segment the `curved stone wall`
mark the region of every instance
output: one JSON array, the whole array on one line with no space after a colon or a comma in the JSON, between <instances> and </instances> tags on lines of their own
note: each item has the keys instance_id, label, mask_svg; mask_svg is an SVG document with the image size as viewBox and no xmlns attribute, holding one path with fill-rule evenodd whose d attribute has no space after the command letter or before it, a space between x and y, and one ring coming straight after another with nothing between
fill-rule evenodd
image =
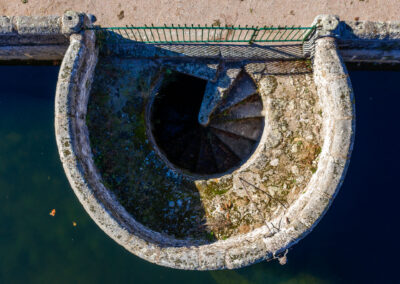
<instances>
[{"instance_id":1,"label":"curved stone wall","mask_svg":"<svg viewBox=\"0 0 400 284\"><path fill-rule=\"evenodd\" d=\"M175 240L150 230L134 220L117 201L114 195L105 188L101 181L101 177L93 162L85 118L90 86L96 61L96 50L94 44L94 35L90 32L71 36L71 42L61 67L57 89L56 104L56 129L57 143L64 168L75 193L89 214L104 231L117 242L131 252L149 261L162 265L175 268L205 270L210 269L237 268L281 255L291 246L310 232L329 206L341 183L349 160L354 130L353 119L354 108L352 102L353 96L346 70L337 53L334 39L324 38L317 40L316 44L314 64L314 78L322 106L324 120L322 130L324 140L317 171L312 177L306 189L280 219L279 229L272 233L269 227L264 226L245 234L206 245L197 245L184 240Z\"/></svg>"},{"instance_id":2,"label":"curved stone wall","mask_svg":"<svg viewBox=\"0 0 400 284\"><path fill-rule=\"evenodd\" d=\"M349 162L354 135L354 104L352 90L346 69L338 53L334 39L328 37L317 39L315 45L315 55L313 64L315 85L322 108L323 125L321 130L323 143L316 171L312 176L307 186L281 216L270 224L274 229L266 225L244 234L209 244L199 244L186 240L178 240L153 231L136 221L119 203L114 195L103 185L101 175L94 164L86 121L87 105L98 52L95 46L95 34L91 31L87 31L71 35L69 46L61 66L56 94L55 126L58 149L65 172L76 195L94 221L112 238L129 251L144 259L157 264L169 267L183 269L205 270L243 267L259 261L281 257L293 245L311 231L326 211L337 193L342 182Z\"/></svg>"}]
</instances>

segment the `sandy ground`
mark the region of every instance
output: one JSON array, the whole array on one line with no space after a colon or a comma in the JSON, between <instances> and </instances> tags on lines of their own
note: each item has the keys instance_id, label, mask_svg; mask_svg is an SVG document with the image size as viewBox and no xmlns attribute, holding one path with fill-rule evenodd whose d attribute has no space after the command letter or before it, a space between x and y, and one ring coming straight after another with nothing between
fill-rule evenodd
<instances>
[{"instance_id":1,"label":"sandy ground","mask_svg":"<svg viewBox=\"0 0 400 284\"><path fill-rule=\"evenodd\" d=\"M400 0L213 0L124 0L22 0L0 0L0 15L58 15L69 9L91 13L97 16L97 24L104 26L123 26L129 24L137 25L152 24L211 24L216 23L232 25L300 25L307 26L311 24L315 16L319 14L336 14L343 20L400 21Z\"/></svg>"}]
</instances>

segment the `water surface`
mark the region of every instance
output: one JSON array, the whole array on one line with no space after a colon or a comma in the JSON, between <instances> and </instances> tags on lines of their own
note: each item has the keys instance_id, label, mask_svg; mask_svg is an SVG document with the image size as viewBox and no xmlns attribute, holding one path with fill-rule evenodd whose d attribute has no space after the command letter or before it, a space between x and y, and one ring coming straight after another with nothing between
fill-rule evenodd
<instances>
[{"instance_id":1,"label":"water surface","mask_svg":"<svg viewBox=\"0 0 400 284\"><path fill-rule=\"evenodd\" d=\"M129 253L104 234L88 216L73 193L64 174L58 155L55 141L53 124L55 87L58 70L58 66L0 66L0 283L192 283L400 283L397 273L400 249L399 210L400 191L399 186L400 166L398 107L400 103L400 92L398 88L400 72L382 71L350 71L356 97L357 129L354 151L346 179L341 190L329 211L313 232L288 253L288 265L282 266L275 262L265 262L234 271L204 272L181 271L161 267L144 261ZM56 208L56 215L52 218L48 212Z\"/></svg>"}]
</instances>

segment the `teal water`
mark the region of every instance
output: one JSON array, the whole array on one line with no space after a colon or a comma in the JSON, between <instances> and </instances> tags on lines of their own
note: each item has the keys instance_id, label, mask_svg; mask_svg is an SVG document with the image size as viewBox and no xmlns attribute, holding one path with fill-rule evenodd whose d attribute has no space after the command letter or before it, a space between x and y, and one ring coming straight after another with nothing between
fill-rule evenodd
<instances>
[{"instance_id":1,"label":"teal water","mask_svg":"<svg viewBox=\"0 0 400 284\"><path fill-rule=\"evenodd\" d=\"M400 196L398 189L399 154L396 136L392 130L398 130L396 111L400 98L396 83L400 77L400 72L375 72L353 71L351 75L357 99L357 132L355 150L346 180L332 207L314 231L288 253L288 265L282 266L275 262L262 262L246 268L233 271L203 272L182 271L165 268L144 261L129 253L104 234L88 216L73 193L64 174L58 155L55 141L53 124L55 87L58 70L58 66L0 66L0 283L242 283L400 283L397 273L397 256L400 252L398 223L399 213L396 202ZM48 214L53 209L57 209L54 218Z\"/></svg>"}]
</instances>

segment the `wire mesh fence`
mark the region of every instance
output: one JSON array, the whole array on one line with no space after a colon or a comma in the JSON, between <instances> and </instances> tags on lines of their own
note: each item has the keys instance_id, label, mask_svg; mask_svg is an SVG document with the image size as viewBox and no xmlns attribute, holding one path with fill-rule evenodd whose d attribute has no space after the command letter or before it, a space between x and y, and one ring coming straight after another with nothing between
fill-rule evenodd
<instances>
[{"instance_id":1,"label":"wire mesh fence","mask_svg":"<svg viewBox=\"0 0 400 284\"><path fill-rule=\"evenodd\" d=\"M95 30L99 38L104 39L108 42L117 42L127 40L144 43L160 44L177 43L245 43L250 44L254 43L293 42L303 42L308 40L315 31L315 27L297 27L293 26L277 27L270 26L258 27L241 27L227 26L223 27L209 26L196 26L192 25L176 26L152 26L137 27L133 26L119 27L94 27L88 29Z\"/></svg>"}]
</instances>

